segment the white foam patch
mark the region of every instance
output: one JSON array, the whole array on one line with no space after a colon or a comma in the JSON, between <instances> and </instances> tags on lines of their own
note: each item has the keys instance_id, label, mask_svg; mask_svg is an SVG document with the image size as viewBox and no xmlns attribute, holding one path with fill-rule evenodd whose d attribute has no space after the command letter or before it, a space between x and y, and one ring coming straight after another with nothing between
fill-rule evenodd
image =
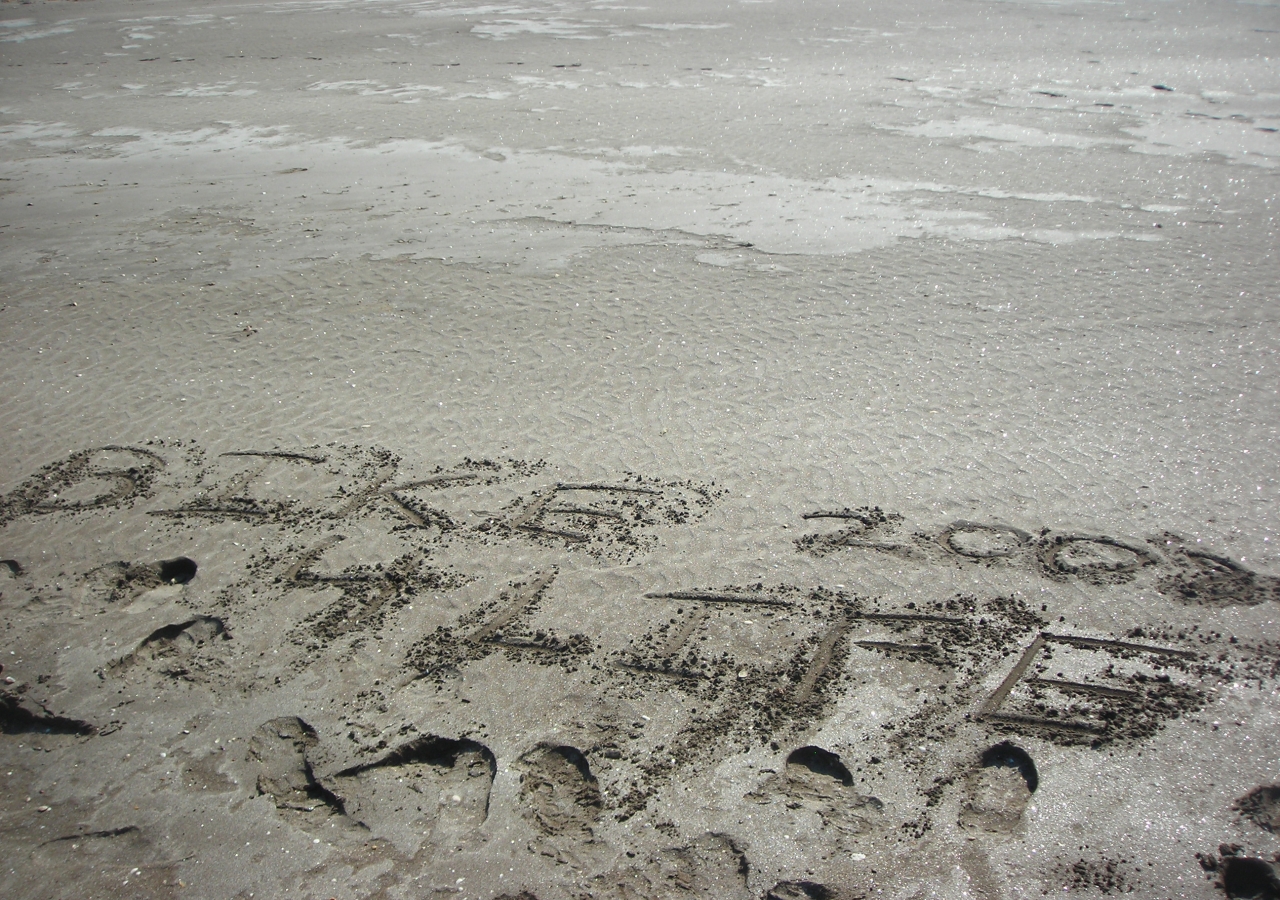
<instances>
[{"instance_id":1,"label":"white foam patch","mask_svg":"<svg viewBox=\"0 0 1280 900\"><path fill-rule=\"evenodd\" d=\"M1271 168L1280 164L1280 134L1261 130L1255 123L1229 119L1215 119L1204 116L1188 117L1162 117L1140 126L1123 130L1142 141L1131 148L1136 152L1154 155L1183 156L1205 153L1217 154L1233 162Z\"/></svg>"},{"instance_id":2,"label":"white foam patch","mask_svg":"<svg viewBox=\"0 0 1280 900\"><path fill-rule=\"evenodd\" d=\"M361 96L387 96L394 100L412 101L418 99L420 94L429 93L442 93L445 89L441 86L412 83L403 83L391 85L367 79L335 82L316 82L306 87L310 91L332 91L352 93Z\"/></svg>"},{"instance_id":3,"label":"white foam patch","mask_svg":"<svg viewBox=\"0 0 1280 900\"><path fill-rule=\"evenodd\" d=\"M1 26L8 29L7 33L0 34L0 42L17 43L48 37L73 33L75 31L71 23L82 21L81 19L64 20L44 28L28 30L34 22L34 20L9 20Z\"/></svg>"},{"instance_id":4,"label":"white foam patch","mask_svg":"<svg viewBox=\"0 0 1280 900\"><path fill-rule=\"evenodd\" d=\"M728 23L717 23L713 24L695 23L640 23L639 27L655 30L666 31L705 30L716 30L733 27Z\"/></svg>"},{"instance_id":5,"label":"white foam patch","mask_svg":"<svg viewBox=\"0 0 1280 900\"><path fill-rule=\"evenodd\" d=\"M36 146L53 147L68 146L78 135L76 129L64 123L19 122L15 124L0 126L0 143L6 144L24 141L29 142Z\"/></svg>"},{"instance_id":6,"label":"white foam patch","mask_svg":"<svg viewBox=\"0 0 1280 900\"><path fill-rule=\"evenodd\" d=\"M602 35L592 32L596 30L594 23L557 18L546 19L503 19L482 23L472 27L471 33L479 37L495 40L508 40L525 35L541 36L561 39L596 40Z\"/></svg>"},{"instance_id":7,"label":"white foam patch","mask_svg":"<svg viewBox=\"0 0 1280 900\"><path fill-rule=\"evenodd\" d=\"M175 89L165 92L163 96L174 97L204 98L215 97L246 97L258 93L257 89L251 88L236 87L237 82L231 81L209 84L200 84Z\"/></svg>"},{"instance_id":8,"label":"white foam patch","mask_svg":"<svg viewBox=\"0 0 1280 900\"><path fill-rule=\"evenodd\" d=\"M1116 138L1099 138L1070 133L1048 132L1035 128L975 118L966 117L952 121L935 120L911 127L889 129L903 134L936 139L964 139L968 138L1007 143L1030 148L1060 148L1085 149L1106 144L1126 143Z\"/></svg>"},{"instance_id":9,"label":"white foam patch","mask_svg":"<svg viewBox=\"0 0 1280 900\"><path fill-rule=\"evenodd\" d=\"M341 216L324 230L332 238L331 252L529 260L530 229L546 233L561 259L606 242L642 243L669 232L736 241L773 254L846 254L886 245L904 238L932 236L981 241L1019 239L1052 244L1123 237L1120 231L1044 227L1029 229L996 224L980 209L956 210L949 201L932 207L920 194L959 194L1042 203L1090 203L1093 198L1067 194L1022 194L990 188L849 178L810 179L683 167L673 172L650 169L647 159L686 154L682 148L641 146L533 151L494 147L476 151L456 141L395 140L374 144L347 139L298 140L284 131L224 125L181 133L119 127L95 131L96 152L114 157L114 178L145 181L161 203L198 205L197 185L217 178L305 170L308 174L292 182L262 183L267 190L238 196L240 215L266 228L287 229L299 217L332 215L329 197L342 196L343 209L357 203L379 214L357 223ZM63 126L27 123L0 138L68 142ZM292 190L287 223L278 191ZM316 253L324 242L312 235L305 244L308 254ZM342 89L369 87L360 83L332 83ZM709 256L706 264L732 264Z\"/></svg>"}]
</instances>

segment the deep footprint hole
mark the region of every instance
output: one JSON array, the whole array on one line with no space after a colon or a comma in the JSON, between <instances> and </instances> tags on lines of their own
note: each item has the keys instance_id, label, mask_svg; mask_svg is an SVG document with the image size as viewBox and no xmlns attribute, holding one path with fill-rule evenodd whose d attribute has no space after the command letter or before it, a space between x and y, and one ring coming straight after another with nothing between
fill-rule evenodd
<instances>
[{"instance_id":1,"label":"deep footprint hole","mask_svg":"<svg viewBox=\"0 0 1280 900\"><path fill-rule=\"evenodd\" d=\"M1223 886L1228 897L1252 900L1278 900L1280 896L1280 882L1273 866L1261 859L1237 857L1229 857L1224 862Z\"/></svg>"},{"instance_id":2,"label":"deep footprint hole","mask_svg":"<svg viewBox=\"0 0 1280 900\"><path fill-rule=\"evenodd\" d=\"M198 568L196 562L186 557L178 557L173 559L161 561L158 565L160 579L167 584L185 584L190 582L195 576Z\"/></svg>"},{"instance_id":3,"label":"deep footprint hole","mask_svg":"<svg viewBox=\"0 0 1280 900\"><path fill-rule=\"evenodd\" d=\"M787 767L797 766L832 779L847 787L853 784L853 775L836 754L813 745L800 748L792 752L787 758Z\"/></svg>"},{"instance_id":4,"label":"deep footprint hole","mask_svg":"<svg viewBox=\"0 0 1280 900\"><path fill-rule=\"evenodd\" d=\"M1006 741L990 747L982 754L981 763L984 768L993 767L1004 767L1016 769L1025 783L1029 792L1034 793L1038 787L1038 773L1031 757L1026 751Z\"/></svg>"}]
</instances>

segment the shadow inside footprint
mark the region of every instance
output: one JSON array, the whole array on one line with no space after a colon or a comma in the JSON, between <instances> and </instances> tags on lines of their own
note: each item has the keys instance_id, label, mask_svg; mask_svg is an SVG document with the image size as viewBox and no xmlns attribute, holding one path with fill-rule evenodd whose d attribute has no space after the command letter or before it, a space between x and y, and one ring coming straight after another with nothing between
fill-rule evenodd
<instances>
[{"instance_id":1,"label":"shadow inside footprint","mask_svg":"<svg viewBox=\"0 0 1280 900\"><path fill-rule=\"evenodd\" d=\"M980 767L966 779L967 798L962 804L959 820L961 826L996 833L1009 833L1018 825L1033 793L1038 788L1038 772L1028 752L1006 741L987 749L981 756Z\"/></svg>"},{"instance_id":2,"label":"shadow inside footprint","mask_svg":"<svg viewBox=\"0 0 1280 900\"><path fill-rule=\"evenodd\" d=\"M809 790L822 795L834 794L832 782L836 782L840 787L850 787L853 783L852 774L836 754L816 746L805 746L794 751L787 757L786 768L788 785L797 790Z\"/></svg>"}]
</instances>

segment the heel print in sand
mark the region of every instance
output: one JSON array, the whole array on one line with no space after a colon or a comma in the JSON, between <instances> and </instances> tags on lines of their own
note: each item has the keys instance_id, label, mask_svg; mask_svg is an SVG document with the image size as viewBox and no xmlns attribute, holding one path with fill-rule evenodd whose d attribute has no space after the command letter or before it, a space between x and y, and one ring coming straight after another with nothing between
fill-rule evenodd
<instances>
[{"instance_id":1,"label":"heel print in sand","mask_svg":"<svg viewBox=\"0 0 1280 900\"><path fill-rule=\"evenodd\" d=\"M747 882L750 866L743 848L726 834L704 833L688 843L660 851L643 862L597 876L589 882L590 892L574 896L596 900L696 900L747 900L758 896L749 891Z\"/></svg>"},{"instance_id":2,"label":"heel print in sand","mask_svg":"<svg viewBox=\"0 0 1280 900\"><path fill-rule=\"evenodd\" d=\"M837 755L818 746L805 746L794 751L787 757L783 786L790 807L810 809L819 815L824 828L835 832L838 843L845 844L842 839L872 831L880 823L884 804L876 797L858 794L853 788L853 776Z\"/></svg>"},{"instance_id":3,"label":"heel print in sand","mask_svg":"<svg viewBox=\"0 0 1280 900\"><path fill-rule=\"evenodd\" d=\"M1006 741L989 748L982 754L979 768L966 778L966 798L962 803L959 820L961 826L996 833L1010 833L1018 826L1034 792L1038 786L1038 774L1031 756L1020 748Z\"/></svg>"},{"instance_id":4,"label":"heel print in sand","mask_svg":"<svg viewBox=\"0 0 1280 900\"><path fill-rule=\"evenodd\" d=\"M458 843L478 830L488 816L490 793L496 771L495 757L487 747L472 740L425 736L410 741L372 763L351 767L334 775L332 785L346 799L346 813L380 837L388 839L404 852L414 853L425 840L443 853L458 849Z\"/></svg>"},{"instance_id":5,"label":"heel print in sand","mask_svg":"<svg viewBox=\"0 0 1280 900\"><path fill-rule=\"evenodd\" d=\"M210 616L196 616L188 620L164 626L154 631L141 641L134 650L107 667L107 676L114 678L126 678L135 682L146 682L157 687L178 683L201 683L209 681L224 664L217 646L231 639L222 619Z\"/></svg>"},{"instance_id":6,"label":"heel print in sand","mask_svg":"<svg viewBox=\"0 0 1280 900\"><path fill-rule=\"evenodd\" d=\"M249 744L249 759L258 766L257 788L259 795L269 796L280 811L305 830L337 825L335 820L343 817L345 812L342 800L316 782L307 753L319 742L316 733L306 722L295 716L287 716L270 720L258 728Z\"/></svg>"},{"instance_id":7,"label":"heel print in sand","mask_svg":"<svg viewBox=\"0 0 1280 900\"><path fill-rule=\"evenodd\" d=\"M530 849L564 863L580 867L592 853L595 844L594 829L603 811L603 797L585 756L574 747L543 745L522 756L520 796L526 814L540 834L530 843Z\"/></svg>"}]
</instances>

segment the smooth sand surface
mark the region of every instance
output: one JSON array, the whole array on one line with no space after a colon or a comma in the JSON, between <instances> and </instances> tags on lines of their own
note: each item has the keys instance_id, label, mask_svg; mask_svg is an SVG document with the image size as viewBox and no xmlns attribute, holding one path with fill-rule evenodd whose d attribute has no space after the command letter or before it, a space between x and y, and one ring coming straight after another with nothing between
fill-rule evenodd
<instances>
[{"instance_id":1,"label":"smooth sand surface","mask_svg":"<svg viewBox=\"0 0 1280 900\"><path fill-rule=\"evenodd\" d=\"M83 0L0 5L0 383L4 384L0 479L0 897L773 898L1280 897L1280 519L1278 515L1280 6L1271 2L520 2Z\"/></svg>"}]
</instances>

